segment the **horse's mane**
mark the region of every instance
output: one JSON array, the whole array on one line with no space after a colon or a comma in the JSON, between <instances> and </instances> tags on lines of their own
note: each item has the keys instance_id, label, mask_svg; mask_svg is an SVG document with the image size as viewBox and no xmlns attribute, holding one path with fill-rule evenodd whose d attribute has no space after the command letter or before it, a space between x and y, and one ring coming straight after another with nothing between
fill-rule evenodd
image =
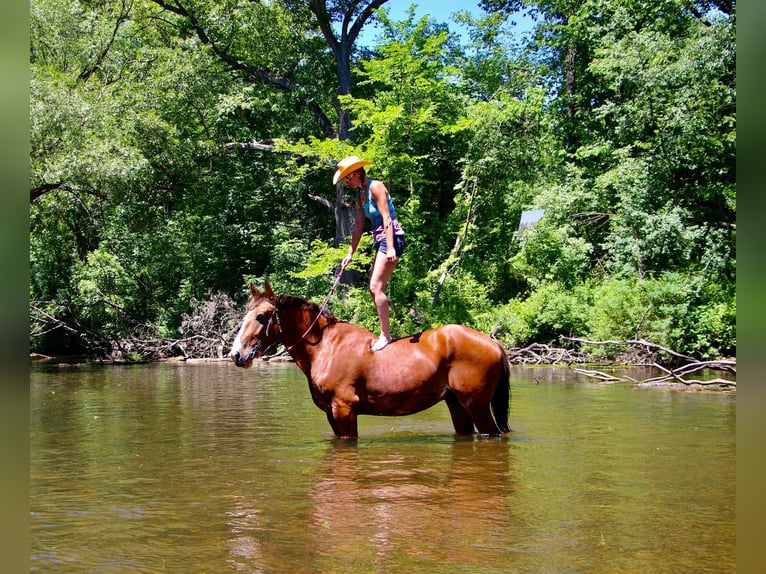
<instances>
[{"instance_id":1,"label":"horse's mane","mask_svg":"<svg viewBox=\"0 0 766 574\"><path fill-rule=\"evenodd\" d=\"M297 306L313 315L319 314L320 310L319 305L296 296L286 295L277 296L276 303L277 308L286 310L291 307ZM325 308L321 310L321 316L325 318L329 324L333 324L339 321L334 315L334 314L325 307Z\"/></svg>"}]
</instances>

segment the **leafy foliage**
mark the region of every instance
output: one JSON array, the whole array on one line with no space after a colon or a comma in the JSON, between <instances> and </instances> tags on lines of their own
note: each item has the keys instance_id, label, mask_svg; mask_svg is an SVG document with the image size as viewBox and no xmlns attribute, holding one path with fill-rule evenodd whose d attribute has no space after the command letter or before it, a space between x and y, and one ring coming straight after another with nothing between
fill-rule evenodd
<instances>
[{"instance_id":1,"label":"leafy foliage","mask_svg":"<svg viewBox=\"0 0 766 574\"><path fill-rule=\"evenodd\" d=\"M455 15L468 30L465 43L433 18L392 20L382 1L360 3L287 0L268 2L121 0L37 0L30 4L30 252L33 350L44 352L102 352L135 335L170 339L219 315L206 312L206 298L230 320L232 304L243 302L250 282L270 281L275 289L320 301L333 283L344 251L353 199L330 183L334 165L344 155L358 154L374 162L367 173L386 182L407 235L407 249L389 284L393 335L402 336L444 323L459 322L490 332L512 345L555 341L562 335L601 339L643 338L703 358L736 354L736 5L723 2L580 0L492 0L483 16ZM367 234L330 305L336 316L376 330L377 318L366 287L372 260ZM374 19L383 26L377 45L351 48L358 31ZM518 10L534 13L538 25L531 35L517 36L511 21ZM522 210L544 209L544 218L521 234L518 230ZM217 319L213 340L229 327Z\"/></svg>"}]
</instances>

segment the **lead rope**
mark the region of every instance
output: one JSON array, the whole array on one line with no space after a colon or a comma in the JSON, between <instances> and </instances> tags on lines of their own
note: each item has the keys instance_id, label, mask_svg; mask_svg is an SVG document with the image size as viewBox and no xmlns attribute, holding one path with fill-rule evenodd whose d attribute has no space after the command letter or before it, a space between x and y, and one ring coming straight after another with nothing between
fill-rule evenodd
<instances>
[{"instance_id":1,"label":"lead rope","mask_svg":"<svg viewBox=\"0 0 766 574\"><path fill-rule=\"evenodd\" d=\"M319 311L312 322L300 338L286 349L288 353L299 343L305 339L314 326L325 309L330 298L335 290L341 279L345 269L345 265L341 265L341 268L334 282L319 308ZM281 326L278 314L275 311L274 315L282 333L284 332Z\"/></svg>"}]
</instances>

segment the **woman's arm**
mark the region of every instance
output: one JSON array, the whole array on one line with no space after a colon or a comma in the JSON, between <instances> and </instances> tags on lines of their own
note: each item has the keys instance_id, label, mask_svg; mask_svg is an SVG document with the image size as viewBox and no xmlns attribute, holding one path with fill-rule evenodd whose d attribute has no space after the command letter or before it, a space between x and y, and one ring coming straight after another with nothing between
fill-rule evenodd
<instances>
[{"instance_id":1,"label":"woman's arm","mask_svg":"<svg viewBox=\"0 0 766 574\"><path fill-rule=\"evenodd\" d=\"M362 208L359 204L357 207L355 221L352 236L347 255L344 258L342 262L342 267L346 267L350 262L361 238L364 228L364 222L365 216Z\"/></svg>"}]
</instances>

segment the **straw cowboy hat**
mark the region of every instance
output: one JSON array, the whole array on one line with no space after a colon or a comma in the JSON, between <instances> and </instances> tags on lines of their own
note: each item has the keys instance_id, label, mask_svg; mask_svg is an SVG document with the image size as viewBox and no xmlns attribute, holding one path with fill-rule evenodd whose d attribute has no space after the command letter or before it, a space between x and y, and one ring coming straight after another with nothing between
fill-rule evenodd
<instances>
[{"instance_id":1,"label":"straw cowboy hat","mask_svg":"<svg viewBox=\"0 0 766 574\"><path fill-rule=\"evenodd\" d=\"M333 177L333 184L336 184L347 175L360 168L373 163L369 161L361 160L355 155L344 158L337 164L337 170Z\"/></svg>"}]
</instances>

